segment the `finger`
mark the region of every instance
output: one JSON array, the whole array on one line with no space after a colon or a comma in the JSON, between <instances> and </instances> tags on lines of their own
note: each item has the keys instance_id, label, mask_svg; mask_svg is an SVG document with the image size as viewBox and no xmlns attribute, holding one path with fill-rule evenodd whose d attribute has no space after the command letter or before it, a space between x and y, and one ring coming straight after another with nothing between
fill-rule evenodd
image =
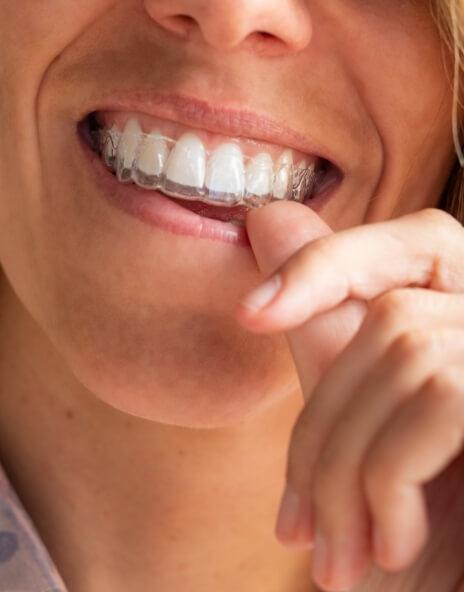
<instances>
[{"instance_id":1,"label":"finger","mask_svg":"<svg viewBox=\"0 0 464 592\"><path fill-rule=\"evenodd\" d=\"M324 541L331 559L330 576L347 585L354 585L367 566L370 559L369 530L369 511L364 501L361 472L363 463L378 434L405 400L416 394L426 380L448 364L459 363L464 364L464 330L453 328L415 332L396 339L383 358L367 375L337 417L323 445L313 470L307 479L312 482L313 504L319 535ZM313 447L310 453L311 457L300 470L308 470L315 452ZM351 545L348 554L346 548L348 539ZM386 513L391 511L389 507L384 507Z\"/></svg>"},{"instance_id":2,"label":"finger","mask_svg":"<svg viewBox=\"0 0 464 592\"><path fill-rule=\"evenodd\" d=\"M312 474L323 445L338 416L360 380L385 350L393 335L404 328L404 321L411 322L412 317L407 310L404 319L398 312L402 310L395 296L387 299L392 305L384 306L387 296L378 301L378 307L372 309L355 338L345 348L343 352L324 373L323 379L319 381L322 364L321 345L326 343L327 337L324 333L323 319L327 314L320 315L291 333L288 337L294 356L301 363L299 373L305 401L312 400L300 414L293 428L289 447L286 476L287 486L282 498L276 524L275 533L280 542L289 547L307 547L312 545L314 537L314 527L310 510L311 500ZM311 337L312 326L319 322L320 339ZM356 309L353 314L352 325L356 326ZM335 355L335 348L331 355ZM337 340L334 334L333 341Z\"/></svg>"},{"instance_id":3,"label":"finger","mask_svg":"<svg viewBox=\"0 0 464 592\"><path fill-rule=\"evenodd\" d=\"M286 335L295 363L302 388L303 400L308 401L312 394L315 387L339 354L351 341L359 329L366 314L367 308L365 303L353 300L349 300L328 313L322 314L304 324Z\"/></svg>"},{"instance_id":4,"label":"finger","mask_svg":"<svg viewBox=\"0 0 464 592\"><path fill-rule=\"evenodd\" d=\"M376 305L372 306L359 331L326 372L316 388L304 395L312 400L301 413L292 431L287 468L287 482L296 490L301 493L312 485L312 471L331 429L371 370L376 390L387 384L389 373L393 373L395 365L403 366L402 360L428 355L432 359L429 366L434 366L435 350L444 354L443 344L447 339L451 347L457 346L462 342L455 338L455 332L440 337L440 330L446 322L458 332L459 327L455 327L464 310L463 295L445 294L419 289L403 289L388 293L377 300ZM388 349L394 347L384 366L382 382L378 378L378 364ZM406 370L406 379L410 386L414 375ZM427 318L427 329L424 329L424 318ZM464 329L464 317L461 324ZM307 357L313 354L309 351ZM299 469L304 465L304 470Z\"/></svg>"},{"instance_id":5,"label":"finger","mask_svg":"<svg viewBox=\"0 0 464 592\"><path fill-rule=\"evenodd\" d=\"M380 389L386 389L384 405L397 401L400 393L407 392L419 384L420 377L405 366L413 359L417 358L416 365L420 371L424 366L433 369L435 364L447 363L445 344L459 356L462 349L462 331L457 333L456 321L464 308L461 295L437 293L429 290L405 289L392 292L379 298L370 311L357 335L332 365L312 393L308 391L305 397L311 396L311 403L304 408L293 429L290 443L287 466L287 486L291 493L283 498L298 499L302 515L301 519L292 518L282 502L276 526L276 536L284 544L290 546L307 546L311 544L314 535L311 515L307 507L311 504L309 492L313 485L313 472L322 450L339 417L346 415L345 410L360 388L362 380L366 381L371 371L371 386L367 385L367 401L351 412L352 416L383 417L381 407L378 402ZM362 435L369 432L365 425L356 427L338 448L348 452L356 449L349 444L357 437L361 439L358 448L362 449ZM388 389L389 377L395 375L395 368L406 368L396 376L397 384ZM331 492L344 492L350 489L348 482L344 487L332 487ZM349 463L339 455L347 475L353 475L348 471ZM359 501L346 498L346 503L354 507L359 506ZM452 328L449 333L444 331L443 325L448 320ZM345 508L343 501L327 505L339 508ZM374 408L370 415L363 410L370 403ZM423 329L424 317L429 320L428 330ZM382 369L377 366L382 357L386 357ZM320 499L329 499L330 494L323 492ZM388 357L384 354L390 347L392 351ZM346 420L343 425L350 426L351 422Z\"/></svg>"},{"instance_id":6,"label":"finger","mask_svg":"<svg viewBox=\"0 0 464 592\"><path fill-rule=\"evenodd\" d=\"M262 208L250 210L246 218L246 226L249 238L258 267L262 274L266 276L274 272L304 245L316 239L332 234L333 231L318 214L308 207L296 202L279 202L275 201Z\"/></svg>"},{"instance_id":7,"label":"finger","mask_svg":"<svg viewBox=\"0 0 464 592\"><path fill-rule=\"evenodd\" d=\"M274 202L263 208L251 210L247 217L247 229L259 269L265 276L273 272L304 245L313 240L333 233L329 226L310 208L295 202ZM366 304L355 301L348 301L336 309L315 319L306 325L295 330L290 337L289 345L293 355L304 394L310 392L333 359L345 346L357 331L367 310Z\"/></svg>"},{"instance_id":8,"label":"finger","mask_svg":"<svg viewBox=\"0 0 464 592\"><path fill-rule=\"evenodd\" d=\"M420 392L401 407L377 439L364 465L364 481L375 529L374 547L376 560L383 569L398 570L410 564L422 548L427 535L427 523L423 495L420 486L440 473L462 450L464 427L464 371L461 363L460 367L452 366L437 373L425 383Z\"/></svg>"},{"instance_id":9,"label":"finger","mask_svg":"<svg viewBox=\"0 0 464 592\"><path fill-rule=\"evenodd\" d=\"M239 315L243 323L255 332L268 332L288 330L300 325L312 317L335 307L349 298L369 300L391 289L406 286L419 286L447 292L464 292L464 275L461 258L464 230L461 224L450 215L440 210L430 208L396 219L352 228L312 241L293 254L270 280L242 300Z\"/></svg>"}]
</instances>

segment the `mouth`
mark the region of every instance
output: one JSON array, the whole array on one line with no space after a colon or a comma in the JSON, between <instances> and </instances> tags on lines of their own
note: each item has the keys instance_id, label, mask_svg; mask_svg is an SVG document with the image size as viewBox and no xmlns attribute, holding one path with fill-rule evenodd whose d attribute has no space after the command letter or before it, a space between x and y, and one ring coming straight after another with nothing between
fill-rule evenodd
<instances>
[{"instance_id":1,"label":"mouth","mask_svg":"<svg viewBox=\"0 0 464 592\"><path fill-rule=\"evenodd\" d=\"M318 154L310 140L268 118L244 111L215 108L200 100L177 96L150 95L148 101L143 97L116 97L78 116L77 130L81 145L92 163L97 183L112 204L148 222L178 234L187 234L250 246L245 226L246 212L276 200L297 201L317 212L330 200L344 179L344 171L322 154Z\"/></svg>"}]
</instances>

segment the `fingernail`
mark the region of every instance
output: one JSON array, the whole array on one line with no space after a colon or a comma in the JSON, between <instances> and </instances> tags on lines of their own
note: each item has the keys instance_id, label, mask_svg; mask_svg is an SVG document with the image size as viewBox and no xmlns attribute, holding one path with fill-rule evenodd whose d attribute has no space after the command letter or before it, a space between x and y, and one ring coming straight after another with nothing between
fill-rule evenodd
<instances>
[{"instance_id":1,"label":"fingernail","mask_svg":"<svg viewBox=\"0 0 464 592\"><path fill-rule=\"evenodd\" d=\"M241 305L253 312L257 312L270 303L281 288L281 278L278 273L250 293L243 299L241 301Z\"/></svg>"},{"instance_id":2,"label":"fingernail","mask_svg":"<svg viewBox=\"0 0 464 592\"><path fill-rule=\"evenodd\" d=\"M312 575L317 584L321 586L330 586L330 589L339 592L347 591L351 590L354 584L354 567L355 563L359 564L360 558L359 554L360 550L357 546L356 541L349 540L348 543L333 542L329 545L327 537L317 530L315 540L315 547L313 552L312 567Z\"/></svg>"},{"instance_id":3,"label":"fingernail","mask_svg":"<svg viewBox=\"0 0 464 592\"><path fill-rule=\"evenodd\" d=\"M295 491L291 487L287 486L283 495L280 507L275 531L278 538L286 541L294 538L297 532L301 506L302 503L301 496Z\"/></svg>"},{"instance_id":4,"label":"fingernail","mask_svg":"<svg viewBox=\"0 0 464 592\"><path fill-rule=\"evenodd\" d=\"M353 585L353 575L355 554L357 551L355 543L353 544L334 546L331 550L331 558L330 565L326 565L326 577L330 578L331 584L335 586L339 592L350 590Z\"/></svg>"},{"instance_id":5,"label":"fingernail","mask_svg":"<svg viewBox=\"0 0 464 592\"><path fill-rule=\"evenodd\" d=\"M327 543L320 531L316 531L314 549L312 557L312 575L317 582L318 583L323 584L327 581L329 574L329 561Z\"/></svg>"}]
</instances>

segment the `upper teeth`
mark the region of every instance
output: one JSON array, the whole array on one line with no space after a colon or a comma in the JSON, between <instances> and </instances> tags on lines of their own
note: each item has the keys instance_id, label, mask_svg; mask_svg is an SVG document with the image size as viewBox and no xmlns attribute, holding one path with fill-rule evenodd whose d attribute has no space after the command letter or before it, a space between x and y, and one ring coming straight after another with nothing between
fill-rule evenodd
<instances>
[{"instance_id":1,"label":"upper teeth","mask_svg":"<svg viewBox=\"0 0 464 592\"><path fill-rule=\"evenodd\" d=\"M209 194L216 194L219 196L222 194L243 194L245 183L245 170L242 152L238 145L231 142L220 145L211 155L208 161L205 179L205 185L208 190Z\"/></svg>"},{"instance_id":2,"label":"upper teeth","mask_svg":"<svg viewBox=\"0 0 464 592\"><path fill-rule=\"evenodd\" d=\"M308 164L302 160L295 168L292 149L285 149L274 163L271 154L263 151L251 157L244 155L238 142L231 141L223 143L208 153L200 137L191 132L185 133L176 141L163 135L156 129L149 133L144 133L137 119L132 117L127 120L122 134L115 125L109 130L101 130L97 133L105 163L116 171L119 181L132 181L142 187L150 189L160 189L169 195L216 204L233 206L240 205L259 206L273 199L286 199L303 201L314 186L315 180L315 163Z\"/></svg>"},{"instance_id":3,"label":"upper teeth","mask_svg":"<svg viewBox=\"0 0 464 592\"><path fill-rule=\"evenodd\" d=\"M157 133L151 133L146 136L139 153L137 163L139 171L140 171L146 175L156 175L160 176L165 168L169 153L169 149L166 143L162 138L161 134Z\"/></svg>"},{"instance_id":4,"label":"upper teeth","mask_svg":"<svg viewBox=\"0 0 464 592\"><path fill-rule=\"evenodd\" d=\"M189 187L203 187L205 179L206 163L206 152L202 142L198 137L193 134L184 134L175 145L168 159L166 166L165 173L167 180L172 183Z\"/></svg>"}]
</instances>

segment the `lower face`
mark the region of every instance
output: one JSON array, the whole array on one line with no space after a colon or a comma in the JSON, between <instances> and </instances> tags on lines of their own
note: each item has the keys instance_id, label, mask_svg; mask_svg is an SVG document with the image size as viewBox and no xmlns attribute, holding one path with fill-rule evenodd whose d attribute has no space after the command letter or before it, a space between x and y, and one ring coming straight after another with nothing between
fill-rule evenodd
<instances>
[{"instance_id":1,"label":"lower face","mask_svg":"<svg viewBox=\"0 0 464 592\"><path fill-rule=\"evenodd\" d=\"M213 50L201 53L156 27L142 11L105 0L88 0L71 9L65 0L53 0L53 10L37 10L37 0L26 0L21 18L28 42L19 48L10 32L19 29L19 18L8 0L0 0L3 17L0 27L0 71L7 81L0 92L0 175L2 191L0 198L0 263L16 295L63 358L80 385L111 406L131 414L171 424L199 427L231 425L254 416L299 389L294 365L283 336L255 336L242 329L233 318L238 299L262 279L244 229L229 220L225 208L175 197L120 180L104 163L89 134L92 121L126 121L130 115L150 128L156 124L180 139L184 133L196 134L211 154L221 143L234 141L251 160L258 152L270 154L274 163L281 152L292 148L299 159L320 163L333 175L300 205L314 209L334 231L393 217L437 203L453 163L450 90L438 34L425 8L405 8L401 24L391 3L379 3L378 11L365 11L350 2L313 2L313 38L305 51L278 61L235 53L218 60ZM297 130L315 149L305 150L301 139L281 145L279 141L217 132L198 118L192 123L169 103L147 115L143 102L133 101L134 90L192 97L210 104L265 113ZM364 36L352 35L362 27Z\"/></svg>"}]
</instances>

